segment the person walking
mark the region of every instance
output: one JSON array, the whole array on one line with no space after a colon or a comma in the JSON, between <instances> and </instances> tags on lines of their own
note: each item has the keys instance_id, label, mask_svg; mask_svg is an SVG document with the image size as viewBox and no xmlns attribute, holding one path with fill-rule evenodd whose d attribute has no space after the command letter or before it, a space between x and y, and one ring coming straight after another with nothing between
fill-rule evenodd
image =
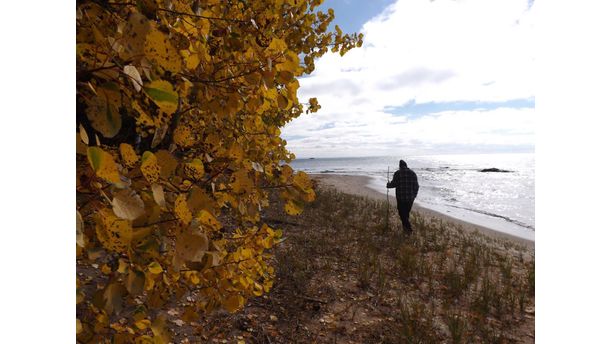
<instances>
[{"instance_id":1,"label":"person walking","mask_svg":"<svg viewBox=\"0 0 612 344\"><path fill-rule=\"evenodd\" d=\"M408 168L406 162L400 159L399 166L401 168L394 173L392 181L387 183L387 188L396 188L396 194L397 208L402 223L404 232L407 234L412 234L412 228L409 221L409 215L415 199L418 193L419 187L417 177L414 171Z\"/></svg>"}]
</instances>

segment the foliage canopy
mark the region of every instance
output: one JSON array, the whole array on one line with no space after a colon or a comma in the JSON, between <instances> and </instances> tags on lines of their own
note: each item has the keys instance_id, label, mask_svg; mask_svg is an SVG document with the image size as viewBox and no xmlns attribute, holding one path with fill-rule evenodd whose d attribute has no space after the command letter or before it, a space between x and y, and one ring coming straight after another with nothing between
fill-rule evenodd
<instances>
[{"instance_id":1,"label":"foliage canopy","mask_svg":"<svg viewBox=\"0 0 612 344\"><path fill-rule=\"evenodd\" d=\"M80 341L97 341L110 336L132 342L168 342L163 318L147 319L148 311L157 309L189 292L198 294L193 309L211 311L221 307L231 312L242 308L248 298L270 291L274 275L269 250L281 240L281 231L265 224L259 212L268 205L269 188L279 188L286 213L296 216L315 196L310 180L303 172L294 173L288 164L293 158L280 134L281 127L304 112L320 109L315 97L302 105L297 99L298 77L314 71L314 60L330 50L342 54L361 43L362 35L344 35L340 28L327 32L334 13L317 11L321 0L267 0L263 1L171 0L101 1L77 1L77 187L77 258L91 263L103 255L104 264L90 264L106 278L89 299L84 289L93 283L77 275L77 335ZM134 310L128 324L112 322L113 315L128 307Z\"/></svg>"}]
</instances>

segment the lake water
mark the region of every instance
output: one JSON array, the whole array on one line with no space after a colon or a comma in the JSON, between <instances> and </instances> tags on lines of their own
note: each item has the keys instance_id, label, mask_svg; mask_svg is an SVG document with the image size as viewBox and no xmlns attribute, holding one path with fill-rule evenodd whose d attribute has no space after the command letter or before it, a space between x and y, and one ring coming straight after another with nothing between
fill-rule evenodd
<instances>
[{"instance_id":1,"label":"lake water","mask_svg":"<svg viewBox=\"0 0 612 344\"><path fill-rule=\"evenodd\" d=\"M405 160L410 168L414 170L418 177L420 188L416 202L420 205L472 223L478 224L530 240L535 239L535 154L485 154L463 155L441 155L402 157L319 158L315 159L298 159L291 162L292 168L310 173L322 173L371 176L369 187L386 195L387 169L391 179L400 159ZM508 173L479 172L479 170L492 167L512 171ZM389 194L395 196L394 190L390 190Z\"/></svg>"}]
</instances>

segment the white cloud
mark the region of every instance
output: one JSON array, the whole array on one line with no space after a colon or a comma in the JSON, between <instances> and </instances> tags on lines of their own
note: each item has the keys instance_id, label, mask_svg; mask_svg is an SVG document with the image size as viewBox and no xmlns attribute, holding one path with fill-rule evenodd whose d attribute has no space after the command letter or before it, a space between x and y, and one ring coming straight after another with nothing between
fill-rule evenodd
<instances>
[{"instance_id":1,"label":"white cloud","mask_svg":"<svg viewBox=\"0 0 612 344\"><path fill-rule=\"evenodd\" d=\"M317 68L313 74L300 80L299 98L303 101L316 96L323 108L315 115L304 115L290 123L283 129L283 136L288 138L290 148L298 155L334 155L328 152L341 152L347 146L357 144L364 149L341 155L379 154L399 145L434 149L443 145L533 145L533 111L528 109L516 110L513 116L506 115L512 110L461 112L449 112L428 115L415 121L385 113L385 108L401 106L411 101L418 103L464 101L482 101L493 102L534 97L533 9L528 9L528 1L458 0L399 0L363 26L364 44L362 48L352 50L342 57L337 54L327 54L316 62ZM334 124L334 128L312 131L307 130ZM510 134L514 129L527 134ZM322 147L315 152L315 145ZM296 136L305 138L294 140Z\"/></svg>"},{"instance_id":2,"label":"white cloud","mask_svg":"<svg viewBox=\"0 0 612 344\"><path fill-rule=\"evenodd\" d=\"M493 148L513 148L524 149L530 147L534 141L534 129L535 125L534 110L530 108L513 109L509 108L500 108L492 110L462 111L448 111L431 114L412 119L406 116L396 116L382 112L369 113L357 112L345 112L333 114L317 113L303 116L300 123L289 128L288 145L289 149L300 157L323 157L377 155L392 155L400 152L408 154L485 152Z\"/></svg>"}]
</instances>

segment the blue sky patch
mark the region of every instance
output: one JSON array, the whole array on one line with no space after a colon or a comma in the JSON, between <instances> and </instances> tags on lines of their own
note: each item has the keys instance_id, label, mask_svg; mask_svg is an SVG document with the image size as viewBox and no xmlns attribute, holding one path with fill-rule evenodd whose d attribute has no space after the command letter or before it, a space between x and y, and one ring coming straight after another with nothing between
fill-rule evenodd
<instances>
[{"instance_id":1,"label":"blue sky patch","mask_svg":"<svg viewBox=\"0 0 612 344\"><path fill-rule=\"evenodd\" d=\"M330 25L328 29L330 31L334 31L334 25L339 25L344 33L349 33L360 32L361 27L369 20L381 13L386 7L395 2L394 0L327 0L317 9L326 12L329 7L334 9L335 18Z\"/></svg>"},{"instance_id":2,"label":"blue sky patch","mask_svg":"<svg viewBox=\"0 0 612 344\"><path fill-rule=\"evenodd\" d=\"M499 108L535 108L535 98L528 98L526 99L516 99L499 102L455 101L457 102L438 102L416 103L412 101L400 107L389 107L384 109L384 111L395 115L405 115L418 117L423 115L446 111L462 111L485 110L491 110Z\"/></svg>"}]
</instances>

